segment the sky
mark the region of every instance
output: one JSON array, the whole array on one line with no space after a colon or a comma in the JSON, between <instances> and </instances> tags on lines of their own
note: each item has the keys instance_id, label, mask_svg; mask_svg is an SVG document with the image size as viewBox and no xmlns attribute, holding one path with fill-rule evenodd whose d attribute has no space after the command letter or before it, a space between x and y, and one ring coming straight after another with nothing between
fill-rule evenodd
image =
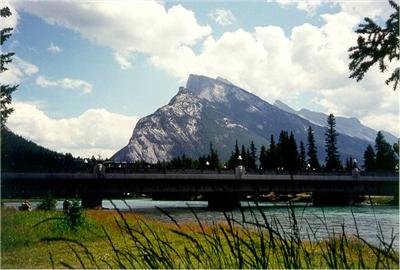
<instances>
[{"instance_id":1,"label":"sky","mask_svg":"<svg viewBox=\"0 0 400 270\"><path fill-rule=\"evenodd\" d=\"M1 28L14 27L13 35L2 47L2 52L13 51L15 55L7 71L0 74L1 83L20 84L13 96L14 113L8 119L7 126L16 133L50 149L83 157L97 156L108 157L127 144L137 121L167 103L185 83L190 73L215 77L220 76L272 103L278 99L296 109L305 108L339 116L357 117L364 124L378 130L383 129L399 136L399 93L384 83L390 73L382 73L374 66L360 83L348 78L348 48L355 45L357 36L353 31L366 15L382 24L392 11L387 1L316 0L292 1L287 0L243 1L124 1L117 0L62 1L1 1L1 6L10 6L13 16L0 21ZM398 63L391 63L389 70L395 68Z\"/></svg>"}]
</instances>

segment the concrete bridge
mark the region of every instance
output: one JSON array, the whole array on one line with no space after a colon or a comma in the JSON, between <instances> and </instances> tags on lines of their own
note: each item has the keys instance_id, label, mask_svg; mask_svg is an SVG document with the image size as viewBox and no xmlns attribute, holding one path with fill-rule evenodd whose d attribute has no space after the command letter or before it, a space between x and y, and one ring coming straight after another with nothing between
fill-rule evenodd
<instances>
[{"instance_id":1,"label":"concrete bridge","mask_svg":"<svg viewBox=\"0 0 400 270\"><path fill-rule=\"evenodd\" d=\"M56 198L81 198L84 207L94 207L101 206L101 199L110 199L123 198L127 193L146 194L150 196L161 196L204 195L209 202L209 206L213 208L226 208L238 206L240 200L249 195L255 196L268 194L270 192L285 194L293 194L307 192L312 192L314 205L349 205L354 197L360 195L392 195L398 198L399 190L399 176L321 175L246 175L240 176L232 174L178 174L147 173L133 174L114 173L104 174L80 173L1 173L1 192L2 198L26 198L43 197L49 193Z\"/></svg>"}]
</instances>

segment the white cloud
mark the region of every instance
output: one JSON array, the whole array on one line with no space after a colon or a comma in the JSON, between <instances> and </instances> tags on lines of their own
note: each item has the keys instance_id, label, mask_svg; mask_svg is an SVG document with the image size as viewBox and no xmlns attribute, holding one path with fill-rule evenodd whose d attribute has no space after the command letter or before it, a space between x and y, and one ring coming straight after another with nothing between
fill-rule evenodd
<instances>
[{"instance_id":1,"label":"white cloud","mask_svg":"<svg viewBox=\"0 0 400 270\"><path fill-rule=\"evenodd\" d=\"M327 0L276 0L276 2L280 5L285 7L286 6L295 5L298 9L306 12L310 14L311 15L313 15L318 7L324 2L327 2Z\"/></svg>"},{"instance_id":2,"label":"white cloud","mask_svg":"<svg viewBox=\"0 0 400 270\"><path fill-rule=\"evenodd\" d=\"M289 36L285 36L283 29L275 26L256 27L252 33L240 29L234 32L225 32L218 40L210 37L205 40L201 52L196 54L189 48L182 48L175 57L151 58L152 63L158 67L166 70L171 74L183 80L191 73L205 74L212 77L221 76L271 102L277 99L286 100L288 96L295 96L300 97L304 94L315 96L314 101L327 112L332 112L339 115L355 116L360 118L365 124L378 129L383 127L382 123L387 123L386 119L394 119L398 112L399 97L398 92L393 92L390 87L384 84L385 78L389 75L380 73L376 68L369 71L363 81L358 83L354 80L348 78L350 73L348 69L348 48L356 43L357 37L352 28L359 22L359 18L344 12L322 15L323 25L319 27L308 24L304 24L293 28ZM398 133L396 125L386 125L386 130Z\"/></svg>"},{"instance_id":3,"label":"white cloud","mask_svg":"<svg viewBox=\"0 0 400 270\"><path fill-rule=\"evenodd\" d=\"M214 9L216 10L212 10L208 15L210 17L218 24L223 26L227 26L230 25L236 21L236 19L232 12L230 10L224 9Z\"/></svg>"},{"instance_id":4,"label":"white cloud","mask_svg":"<svg viewBox=\"0 0 400 270\"><path fill-rule=\"evenodd\" d=\"M362 19L366 17L375 18L380 17L387 18L393 11L389 4L387 0L369 0L357 1L339 0L335 0L332 2L337 4L341 7L342 11L347 13L358 17Z\"/></svg>"},{"instance_id":5,"label":"white cloud","mask_svg":"<svg viewBox=\"0 0 400 270\"><path fill-rule=\"evenodd\" d=\"M14 84L18 84L25 78L31 76L35 74L39 71L39 68L35 65L28 62L16 56L14 56L11 63L5 66L9 69L3 72L0 72L0 80L2 84L8 84L12 85Z\"/></svg>"},{"instance_id":6,"label":"white cloud","mask_svg":"<svg viewBox=\"0 0 400 270\"><path fill-rule=\"evenodd\" d=\"M384 83L385 79L388 74L381 74L376 66L369 71L373 74L367 74L365 78L358 83L354 82L348 84L342 87L331 89L324 89L315 97L315 101L325 108L327 112L331 112L338 115L350 116L359 118L365 124L378 130L385 130L390 132L397 136L400 136L399 124L399 101L400 95L398 91L394 91Z\"/></svg>"},{"instance_id":7,"label":"white cloud","mask_svg":"<svg viewBox=\"0 0 400 270\"><path fill-rule=\"evenodd\" d=\"M112 113L104 109L91 109L76 117L59 119L51 118L36 105L22 102L14 102L12 106L16 109L10 116L7 122L7 126L13 131L22 136L50 149L63 152L69 152L76 156L87 157L100 154L103 157L109 157L124 146L125 146L131 135L131 133L139 118L136 116L128 116Z\"/></svg>"},{"instance_id":8,"label":"white cloud","mask_svg":"<svg viewBox=\"0 0 400 270\"><path fill-rule=\"evenodd\" d=\"M119 65L122 70L129 69L133 66L132 65L131 59L134 59L134 54L127 52L128 53L115 52L114 54L114 58L117 62Z\"/></svg>"},{"instance_id":9,"label":"white cloud","mask_svg":"<svg viewBox=\"0 0 400 270\"><path fill-rule=\"evenodd\" d=\"M36 84L42 87L47 87L52 86L59 87L65 89L78 90L82 91L83 94L86 94L91 93L93 88L91 84L85 81L76 79L66 78L54 81L46 79L44 76L38 76L36 80Z\"/></svg>"},{"instance_id":10,"label":"white cloud","mask_svg":"<svg viewBox=\"0 0 400 270\"><path fill-rule=\"evenodd\" d=\"M315 15L317 9L322 5L339 6L342 11L362 19L365 17L375 18L380 17L386 17L392 12L390 7L388 1L378 0L362 0L358 1L340 0L274 0L283 7L294 6L298 9L306 12L310 15ZM268 0L269 2L273 2L273 0Z\"/></svg>"},{"instance_id":11,"label":"white cloud","mask_svg":"<svg viewBox=\"0 0 400 270\"><path fill-rule=\"evenodd\" d=\"M81 1L19 1L15 3L16 7L40 17L50 24L63 26L81 34L85 38L97 43L111 47L116 51L115 58L121 66L126 68L130 66L126 57L127 53L139 52L158 57L174 53L176 49L182 46L190 46L195 44L200 40L211 33L211 28L207 26L202 26L198 24L193 12L179 5L166 9L161 3L154 1Z\"/></svg>"},{"instance_id":12,"label":"white cloud","mask_svg":"<svg viewBox=\"0 0 400 270\"><path fill-rule=\"evenodd\" d=\"M56 45L55 46L53 42L51 42L48 48L46 49L50 52L54 54L58 53L62 51L60 47Z\"/></svg>"},{"instance_id":13,"label":"white cloud","mask_svg":"<svg viewBox=\"0 0 400 270\"><path fill-rule=\"evenodd\" d=\"M362 20L364 16L378 17L390 13L390 8L386 1L329 1L286 1L282 4L293 5L312 14L323 3L340 6L341 12L321 15L321 26L305 24L294 27L289 35L285 35L283 29L277 26L260 26L251 31L240 29L233 32L226 32L219 38L212 37L210 27L198 25L194 13L179 5L166 9L161 3L144 1L110 3L105 1L97 2L18 2L18 6L28 12L41 17L49 23L63 26L80 33L83 37L110 47L114 50L114 57L122 68L131 68L133 56L138 53L148 54L150 63L174 76L183 82L190 73L198 73L214 77L219 76L226 78L269 101L273 101L278 98L284 100L288 97L301 97L303 93L314 96L314 100L328 112L350 116L357 116L370 126L377 128L386 122L386 129L395 132L397 128L389 125L387 119L395 119L398 112L398 90L395 94L383 83L389 73L383 74L376 70L370 70L362 82L358 83L348 77L348 48L356 43L357 36L353 30ZM195 52L192 47L202 41L201 52Z\"/></svg>"}]
</instances>

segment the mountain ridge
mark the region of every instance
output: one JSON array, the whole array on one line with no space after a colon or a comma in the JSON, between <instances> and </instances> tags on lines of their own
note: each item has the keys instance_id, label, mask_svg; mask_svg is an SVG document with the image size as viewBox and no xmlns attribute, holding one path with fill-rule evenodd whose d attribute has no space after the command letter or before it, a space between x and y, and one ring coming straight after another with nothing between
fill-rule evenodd
<instances>
[{"instance_id":1,"label":"mountain ridge","mask_svg":"<svg viewBox=\"0 0 400 270\"><path fill-rule=\"evenodd\" d=\"M153 163L163 160L167 160L182 154L195 158L208 152L210 142L214 143L214 148L219 151L221 159L226 160L230 155L237 139L239 144L249 145L252 140L257 147L269 144L270 134L274 135L276 142L281 130L292 131L298 143L302 141L306 143L307 129L309 125L313 128L319 151L319 159L323 160L325 156L324 150L324 129L295 114L287 112L271 104L257 96L243 89L232 84L228 80L215 79L200 75L190 74L185 88L181 87L176 95L172 98L168 104L158 109L153 113L139 120L126 147L117 152L111 159L122 161L133 161L141 159ZM350 155L357 158L362 158L362 154L368 143L362 140L345 135L341 135L338 141L340 151L344 160Z\"/></svg>"},{"instance_id":2,"label":"mountain ridge","mask_svg":"<svg viewBox=\"0 0 400 270\"><path fill-rule=\"evenodd\" d=\"M362 124L358 118L354 117L335 116L336 122L336 128L338 132L347 135L365 140L373 144L375 140L378 130L373 129L367 126ZM324 127L326 124L326 120L328 115L321 112L318 112L303 108L297 111L292 108L280 100L275 100L274 105L281 109L291 113L296 114L305 119L317 125ZM397 142L397 138L389 132L381 130L387 141L391 144Z\"/></svg>"}]
</instances>

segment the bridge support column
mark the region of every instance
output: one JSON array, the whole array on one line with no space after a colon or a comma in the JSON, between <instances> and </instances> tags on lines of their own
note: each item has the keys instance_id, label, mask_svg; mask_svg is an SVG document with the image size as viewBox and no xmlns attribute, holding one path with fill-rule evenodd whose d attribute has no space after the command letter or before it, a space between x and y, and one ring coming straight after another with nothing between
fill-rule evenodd
<instances>
[{"instance_id":1,"label":"bridge support column","mask_svg":"<svg viewBox=\"0 0 400 270\"><path fill-rule=\"evenodd\" d=\"M240 208L240 202L238 198L232 194L226 193L214 193L216 194L211 194L207 196L208 200L208 208L214 210L229 210L233 209Z\"/></svg>"},{"instance_id":2,"label":"bridge support column","mask_svg":"<svg viewBox=\"0 0 400 270\"><path fill-rule=\"evenodd\" d=\"M101 209L102 207L102 197L97 195L92 195L92 194L90 195L83 195L81 199L82 199L82 207L86 209Z\"/></svg>"},{"instance_id":3,"label":"bridge support column","mask_svg":"<svg viewBox=\"0 0 400 270\"><path fill-rule=\"evenodd\" d=\"M316 206L348 206L353 204L354 202L354 194L349 192L347 193L325 192L313 192L313 205Z\"/></svg>"}]
</instances>

